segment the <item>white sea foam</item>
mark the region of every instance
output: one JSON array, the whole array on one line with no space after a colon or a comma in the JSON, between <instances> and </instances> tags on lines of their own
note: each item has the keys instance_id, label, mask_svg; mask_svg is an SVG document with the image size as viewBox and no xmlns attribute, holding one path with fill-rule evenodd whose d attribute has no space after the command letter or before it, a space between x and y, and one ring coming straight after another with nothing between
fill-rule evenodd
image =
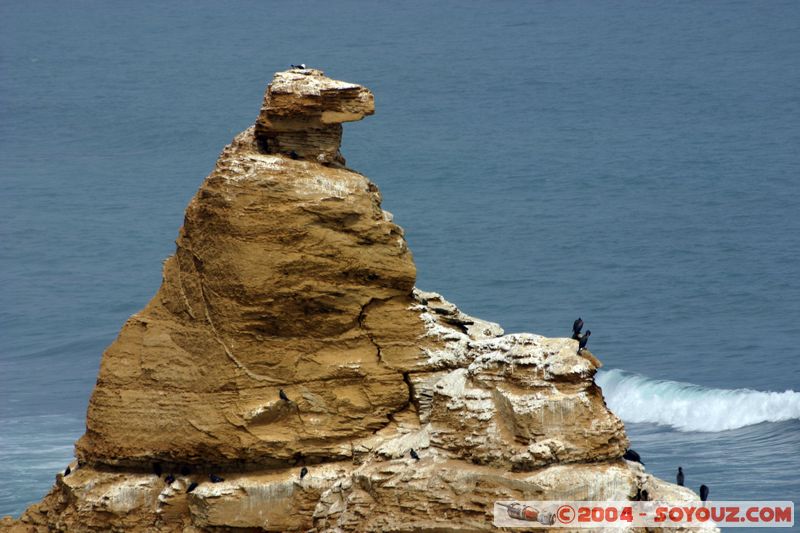
<instances>
[{"instance_id":1,"label":"white sea foam","mask_svg":"<svg viewBox=\"0 0 800 533\"><path fill-rule=\"evenodd\" d=\"M626 422L648 422L672 427L681 431L717 432L760 423L800 419L800 393L790 390L783 392L765 392L746 389L712 389L688 383L652 379L636 374L614 369L599 372L595 381L602 387L604 396L610 409Z\"/></svg>"}]
</instances>

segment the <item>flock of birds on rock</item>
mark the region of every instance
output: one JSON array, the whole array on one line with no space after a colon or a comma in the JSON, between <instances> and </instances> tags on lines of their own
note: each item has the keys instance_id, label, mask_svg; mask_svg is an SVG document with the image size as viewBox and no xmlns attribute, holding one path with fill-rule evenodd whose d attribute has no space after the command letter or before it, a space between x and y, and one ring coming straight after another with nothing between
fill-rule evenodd
<instances>
[{"instance_id":1,"label":"flock of birds on rock","mask_svg":"<svg viewBox=\"0 0 800 533\"><path fill-rule=\"evenodd\" d=\"M579 341L578 354L586 347L591 331L587 329L585 333L581 333L585 323L580 316L573 323L572 331L573 331L572 339ZM638 462L644 465L639 454L634 449L627 449L622 457L629 461ZM709 493L709 487L702 483L699 490L701 501L707 501ZM679 467L676 477L677 485L684 486L685 478L682 467ZM637 495L637 500L644 501L648 501L648 495L647 491L640 491Z\"/></svg>"},{"instance_id":2,"label":"flock of birds on rock","mask_svg":"<svg viewBox=\"0 0 800 533\"><path fill-rule=\"evenodd\" d=\"M585 347L591 333L588 329L585 334L581 333L584 323L582 319L578 318L573 325L573 339L579 340L579 351ZM624 453L623 458L629 461L637 462L644 465L640 455L634 450L629 448ZM700 486L699 492L702 501L707 501L709 493L709 488L704 484ZM635 499L639 501L649 501L649 495L647 491L640 489L637 493ZM679 467L676 479L679 486L684 486L685 477L681 466ZM287 394L283 389L279 389L279 397L281 401L287 402L291 402ZM214 474L210 474L209 478L212 483L219 483L225 479ZM416 461L420 461L420 456L412 447L409 452L410 457ZM309 473L308 467L302 466L299 476L301 480ZM193 481L187 489L187 493L192 492L199 484ZM161 472L161 467L157 462L154 466L154 471L160 478ZM190 472L189 467L182 467L181 474L187 476ZM170 485L175 479L173 475L169 474L165 480ZM67 476L70 472L69 466L63 475Z\"/></svg>"},{"instance_id":3,"label":"flock of birds on rock","mask_svg":"<svg viewBox=\"0 0 800 533\"><path fill-rule=\"evenodd\" d=\"M637 462L643 465L644 464L639 454L634 450L629 448L624 453L623 458L628 461ZM704 484L700 484L699 491L701 501L707 501L709 494L709 487ZM682 467L678 467L676 478L677 485L684 487L685 477ZM638 490L635 500L640 501L649 501L649 496L646 490Z\"/></svg>"},{"instance_id":4,"label":"flock of birds on rock","mask_svg":"<svg viewBox=\"0 0 800 533\"><path fill-rule=\"evenodd\" d=\"M224 478L216 474L212 473L208 476L210 483L219 483L224 481ZM160 478L163 473L163 469L160 463L153 463L153 473L157 475ZM180 466L180 475L184 476L188 476L192 474L191 468L186 465ZM168 485L170 485L176 481L176 476L172 473L168 473L164 479L164 482ZM199 482L193 481L187 486L186 493L191 493L199 486Z\"/></svg>"},{"instance_id":5,"label":"flock of birds on rock","mask_svg":"<svg viewBox=\"0 0 800 533\"><path fill-rule=\"evenodd\" d=\"M591 335L591 331L587 329L586 333L582 333L582 329L584 325L584 322L580 317L574 321L573 326L573 332L572 339L577 340L579 344L578 352L582 351L587 345L589 336Z\"/></svg>"}]
</instances>

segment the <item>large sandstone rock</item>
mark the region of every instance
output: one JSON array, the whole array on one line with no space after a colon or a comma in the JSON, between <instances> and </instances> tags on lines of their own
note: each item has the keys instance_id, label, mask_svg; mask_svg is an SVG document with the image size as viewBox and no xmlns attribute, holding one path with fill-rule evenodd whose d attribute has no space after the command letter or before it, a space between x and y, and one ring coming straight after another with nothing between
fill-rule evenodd
<instances>
[{"instance_id":1,"label":"large sandstone rock","mask_svg":"<svg viewBox=\"0 0 800 533\"><path fill-rule=\"evenodd\" d=\"M621 458L628 444L622 423L607 407L593 377L600 362L570 339L551 339L531 334L504 335L499 325L470 317L440 295L414 289L415 268L402 231L381 208L379 191L366 177L340 166L340 123L373 113L373 95L361 86L327 79L317 70L295 70L275 74L256 125L235 137L188 206L174 255L165 262L162 286L146 307L127 321L115 342L105 351L72 474L58 479L51 493L7 528L23 531L248 531L491 531L494 501L513 499L627 500L647 486L653 494L681 495ZM154 463L177 476L170 484L152 472ZM212 471L227 478L219 484L207 481ZM309 475L299 478L300 466L307 466Z\"/></svg>"},{"instance_id":2,"label":"large sandstone rock","mask_svg":"<svg viewBox=\"0 0 800 533\"><path fill-rule=\"evenodd\" d=\"M416 272L400 228L388 220L380 207L380 197L374 185L358 173L260 152L249 128L224 150L215 168L188 207L175 254L165 262L162 287L144 310L130 318L104 356L87 417L87 433L76 445L81 462L146 467L154 460L170 463L208 465L226 469L244 463L259 465L277 464L303 454L308 460L350 457L351 440L370 435L387 423L387 417L408 405L410 395L401 370L385 365L365 322L372 306L395 299L409 302ZM411 312L405 312L406 327L424 331ZM282 387L292 402L281 402L278 393ZM381 327L382 318L369 318L372 326Z\"/></svg>"}]
</instances>

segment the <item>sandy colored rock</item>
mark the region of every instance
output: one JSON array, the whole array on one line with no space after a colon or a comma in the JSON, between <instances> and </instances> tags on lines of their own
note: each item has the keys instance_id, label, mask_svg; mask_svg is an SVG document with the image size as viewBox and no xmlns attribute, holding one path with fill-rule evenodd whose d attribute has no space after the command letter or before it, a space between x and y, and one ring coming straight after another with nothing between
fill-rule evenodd
<instances>
[{"instance_id":1,"label":"sandy colored rock","mask_svg":"<svg viewBox=\"0 0 800 533\"><path fill-rule=\"evenodd\" d=\"M59 475L51 492L17 521L3 520L2 528L17 531L137 531L160 532L231 531L491 531L494 501L512 499L629 500L646 487L653 494L689 499L694 495L649 476L640 466L620 459L628 444L622 422L609 411L593 378L600 363L590 352L577 353L577 342L525 333L506 335L499 325L469 316L439 294L415 289L415 267L401 230L382 209L379 189L365 177L344 167L339 148L342 122L361 119L375 110L371 92L358 85L332 80L312 68L277 73L269 87L256 125L239 134L226 148L188 206L173 256L164 262L162 286L146 307L129 319L104 355L88 411L86 433L76 444L77 463L68 477ZM154 462L177 477L170 483L152 473ZM226 480L211 484L212 471ZM310 472L300 479L302 465Z\"/></svg>"},{"instance_id":2,"label":"sandy colored rock","mask_svg":"<svg viewBox=\"0 0 800 533\"><path fill-rule=\"evenodd\" d=\"M341 123L359 120L374 113L374 97L369 90L359 85L327 78L319 69L297 69L276 73L265 94L263 105L255 126L255 137L262 151L266 153L279 153L310 160L325 164L344 165L345 161L339 150L342 132Z\"/></svg>"},{"instance_id":3,"label":"sandy colored rock","mask_svg":"<svg viewBox=\"0 0 800 533\"><path fill-rule=\"evenodd\" d=\"M369 307L394 299L409 302L416 272L400 228L384 218L376 187L359 173L259 152L250 128L224 150L215 168L188 207L175 254L165 262L162 287L145 309L129 319L115 342L106 350L87 418L88 433L77 444L80 460L91 463L150 465L151 460L230 467L232 463L268 464L292 459L296 454L325 458L349 456L350 440L371 434L408 403L409 397L402 371L386 366L364 323ZM405 330L423 329L411 312L405 311ZM292 402L282 402L277 394L282 387ZM154 406L163 416L152 418ZM380 328L380 318L371 321Z\"/></svg>"}]
</instances>

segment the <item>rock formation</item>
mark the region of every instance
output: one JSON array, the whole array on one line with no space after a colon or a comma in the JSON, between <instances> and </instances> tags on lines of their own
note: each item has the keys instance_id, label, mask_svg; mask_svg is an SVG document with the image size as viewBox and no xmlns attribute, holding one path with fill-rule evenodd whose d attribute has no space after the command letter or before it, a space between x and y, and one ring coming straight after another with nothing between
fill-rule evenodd
<instances>
[{"instance_id":1,"label":"rock formation","mask_svg":"<svg viewBox=\"0 0 800 533\"><path fill-rule=\"evenodd\" d=\"M115 342L105 352L70 476L58 475L52 492L6 528L21 531L489 531L492 527L493 501L505 499L630 500L645 487L653 498L697 499L693 492L651 478L640 466L621 459L628 443L622 422L608 410L593 377L599 363L589 352L577 353L577 341L524 333L505 335L498 325L470 317L436 293L415 289L415 267L401 230L382 207L378 188L361 174L345 168L339 149L342 124L374 113L373 95L361 86L329 79L315 69L296 69L274 75L257 122L227 145L187 209L174 254L164 263L162 287L144 309L127 320ZM210 472L226 478L211 484ZM310 472L300 479L302 465Z\"/></svg>"},{"instance_id":2,"label":"rock formation","mask_svg":"<svg viewBox=\"0 0 800 533\"><path fill-rule=\"evenodd\" d=\"M322 72L314 69L293 69L276 74L265 96L261 111L255 125L255 137L261 152L298 156L325 164L345 164L344 160L339 151L343 122L356 121L374 113L374 99L372 93L362 86L331 79L324 76Z\"/></svg>"}]
</instances>

